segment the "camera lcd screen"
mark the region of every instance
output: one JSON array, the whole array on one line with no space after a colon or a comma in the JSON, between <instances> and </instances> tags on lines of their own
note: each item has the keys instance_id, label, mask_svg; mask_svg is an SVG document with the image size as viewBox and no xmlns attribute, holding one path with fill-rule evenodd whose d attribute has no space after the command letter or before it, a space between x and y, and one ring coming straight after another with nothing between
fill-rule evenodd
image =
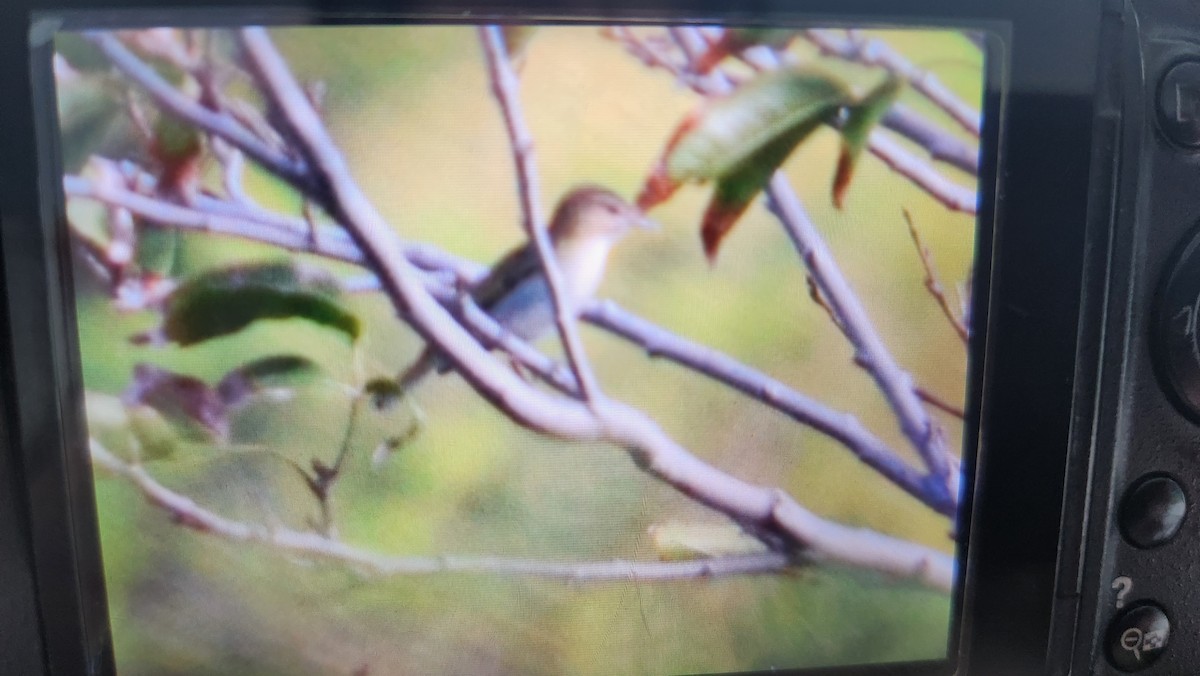
<instances>
[{"instance_id":1,"label":"camera lcd screen","mask_svg":"<svg viewBox=\"0 0 1200 676\"><path fill-rule=\"evenodd\" d=\"M936 671L950 667L957 646L967 454L972 436L971 348L977 325L977 244L991 229L978 226L980 153L988 54L979 34L953 29L549 23L538 25L403 25L62 30L54 41L53 72L73 306L116 661L121 673L431 674L436 673L704 673L912 663Z\"/></svg>"}]
</instances>

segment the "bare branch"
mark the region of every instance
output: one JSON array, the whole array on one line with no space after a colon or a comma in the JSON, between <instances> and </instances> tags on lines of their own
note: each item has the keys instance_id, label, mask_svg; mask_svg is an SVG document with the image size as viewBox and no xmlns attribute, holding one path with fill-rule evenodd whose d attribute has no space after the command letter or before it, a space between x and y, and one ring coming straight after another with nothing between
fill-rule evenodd
<instances>
[{"instance_id":1,"label":"bare branch","mask_svg":"<svg viewBox=\"0 0 1200 676\"><path fill-rule=\"evenodd\" d=\"M932 73L919 69L881 40L867 38L857 31L849 30L844 32L824 29L805 30L805 37L827 55L862 64L881 67L910 83L915 89L944 111L965 130L977 137L981 134L980 113L962 101L939 81Z\"/></svg>"},{"instance_id":2,"label":"bare branch","mask_svg":"<svg viewBox=\"0 0 1200 676\"><path fill-rule=\"evenodd\" d=\"M493 93L501 108L512 147L518 190L523 213L522 224L537 253L550 292L557 328L571 368L584 400L589 402L601 395L597 382L589 364L576 325L576 311L557 261L538 197L538 183L533 154L533 141L522 114L518 91L518 80L509 62L502 32L499 26L482 26L478 29L486 58Z\"/></svg>"},{"instance_id":3,"label":"bare branch","mask_svg":"<svg viewBox=\"0 0 1200 676\"><path fill-rule=\"evenodd\" d=\"M593 304L585 309L583 317L589 322L633 341L642 347L649 356L666 358L732 387L745 394L836 440L850 450L864 463L913 496L942 513L952 517L955 512L955 504L937 494L931 494L924 476L905 463L888 445L875 436L853 415L835 410L790 388L785 384L741 363L714 349L687 340L623 310L610 301Z\"/></svg>"},{"instance_id":4,"label":"bare branch","mask_svg":"<svg viewBox=\"0 0 1200 676\"><path fill-rule=\"evenodd\" d=\"M147 91L163 111L225 140L286 181L303 190L311 189L307 168L280 151L270 146L227 114L211 110L183 94L164 79L152 68L127 49L112 33L97 31L85 33L86 37L127 77Z\"/></svg>"},{"instance_id":5,"label":"bare branch","mask_svg":"<svg viewBox=\"0 0 1200 676\"><path fill-rule=\"evenodd\" d=\"M910 234L916 248L925 273L924 286L937 303L942 312L964 344L969 343L969 330L953 309L941 283L936 274L931 252L923 243L908 210L904 208L903 213Z\"/></svg>"},{"instance_id":6,"label":"bare branch","mask_svg":"<svg viewBox=\"0 0 1200 676\"><path fill-rule=\"evenodd\" d=\"M869 136L869 150L890 168L907 179L949 209L973 215L978 212L978 198L975 190L955 183L941 174L932 166L906 150L898 143L879 130L874 130Z\"/></svg>"},{"instance_id":7,"label":"bare branch","mask_svg":"<svg viewBox=\"0 0 1200 676\"><path fill-rule=\"evenodd\" d=\"M932 159L946 163L974 176L979 176L979 152L977 148L953 136L912 109L902 104L895 103L880 121L882 125L915 142L927 151Z\"/></svg>"},{"instance_id":8,"label":"bare branch","mask_svg":"<svg viewBox=\"0 0 1200 676\"><path fill-rule=\"evenodd\" d=\"M555 562L490 556L482 557L454 556L390 556L359 548L316 533L243 522L225 518L158 482L142 466L124 462L93 439L89 440L91 456L95 464L134 485L151 504L168 513L173 521L187 528L237 543L255 543L289 556L297 556L347 565L377 576L404 576L452 573L551 578L574 583L592 583L610 581L644 581L703 578L780 572L798 564L784 553L771 552L673 562L648 561Z\"/></svg>"},{"instance_id":9,"label":"bare branch","mask_svg":"<svg viewBox=\"0 0 1200 676\"><path fill-rule=\"evenodd\" d=\"M122 187L97 183L80 176L68 175L64 177L65 196L96 200L107 205L123 208L140 218L184 230L194 230L238 237L271 244L291 251L316 253L333 259L362 264L364 259L356 246L343 232L331 227L323 229L319 248L314 249L304 219L294 219L262 210L251 210L241 205L223 201L202 195L197 196L193 204L185 206L138 193Z\"/></svg>"}]
</instances>

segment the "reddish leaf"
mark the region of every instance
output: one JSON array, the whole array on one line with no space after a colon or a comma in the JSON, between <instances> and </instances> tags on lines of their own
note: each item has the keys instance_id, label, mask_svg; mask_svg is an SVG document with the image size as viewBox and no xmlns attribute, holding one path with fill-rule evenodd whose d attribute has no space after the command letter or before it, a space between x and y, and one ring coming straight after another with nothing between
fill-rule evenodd
<instances>
[{"instance_id":1,"label":"reddish leaf","mask_svg":"<svg viewBox=\"0 0 1200 676\"><path fill-rule=\"evenodd\" d=\"M680 141L700 123L703 114L702 110L694 110L685 117L672 133L662 154L648 178L636 201L638 208L644 212L665 201L671 197L682 183L678 180L671 177L668 167L669 158Z\"/></svg>"},{"instance_id":2,"label":"reddish leaf","mask_svg":"<svg viewBox=\"0 0 1200 676\"><path fill-rule=\"evenodd\" d=\"M149 364L142 363L135 366L132 380L121 397L127 406L145 405L155 409L166 419L186 431L197 432L216 440L224 441L228 439L230 424L227 406L218 393L202 380L195 377L177 373Z\"/></svg>"},{"instance_id":3,"label":"reddish leaf","mask_svg":"<svg viewBox=\"0 0 1200 676\"><path fill-rule=\"evenodd\" d=\"M701 228L701 234L704 251L710 263L715 263L716 258L721 242L750 204L751 200L746 200L738 202L727 202L714 195L707 208L704 215Z\"/></svg>"}]
</instances>

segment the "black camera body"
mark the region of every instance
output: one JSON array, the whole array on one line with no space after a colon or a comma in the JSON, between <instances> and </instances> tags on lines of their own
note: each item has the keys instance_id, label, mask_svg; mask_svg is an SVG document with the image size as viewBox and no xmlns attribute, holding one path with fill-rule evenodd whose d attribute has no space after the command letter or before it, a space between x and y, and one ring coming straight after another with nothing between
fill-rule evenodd
<instances>
[{"instance_id":1,"label":"black camera body","mask_svg":"<svg viewBox=\"0 0 1200 676\"><path fill-rule=\"evenodd\" d=\"M1194 670L1200 655L1185 639L1166 641L1172 626L1187 621L1200 601L1188 576L1197 551L1188 505L1198 488L1191 446L1196 438L1193 329L1196 230L1195 211L1186 196L1197 165L1190 93L1200 22L1188 3L1149 3L1107 8L1097 94L1091 197L1094 220L1085 273L1072 436L1073 458L1068 471L1059 566L1060 658L1076 672L1186 673ZM1067 616L1078 616L1073 630Z\"/></svg>"},{"instance_id":2,"label":"black camera body","mask_svg":"<svg viewBox=\"0 0 1200 676\"><path fill-rule=\"evenodd\" d=\"M985 119L979 178L980 219L993 219L992 238L979 244L978 259L990 262L990 277L976 280L980 322L969 346L974 372L966 419L973 422L964 456L964 505L957 527L960 551L950 671L963 674L1200 674L1200 585L1192 578L1200 561L1200 531L1193 513L1200 491L1200 334L1200 20L1200 4L1187 0L1040 3L1022 0L999 3L923 0L900 7L864 0L730 7L704 0L594 8L544 2L397 7L382 0L335 8L349 17L396 11L447 17L466 10L480 15L739 22L797 21L955 27L990 31L1000 39L1001 82L984 103ZM45 200L59 176L38 160L47 122L39 118L29 75L50 67L29 44L46 16L73 10L119 25L107 9L120 9L142 26L187 15L189 23L205 23L187 2L156 3L24 0L0 8L0 75L7 101L0 109L0 158L0 190L5 319L1 357L4 444L0 451L0 673L108 673L113 667L90 469L71 430L78 425L80 392L70 390L79 357L62 345L61 332L73 322L59 306L66 254L56 247ZM834 668L814 674L944 673L948 664ZM323 8L285 1L262 16L326 17Z\"/></svg>"}]
</instances>

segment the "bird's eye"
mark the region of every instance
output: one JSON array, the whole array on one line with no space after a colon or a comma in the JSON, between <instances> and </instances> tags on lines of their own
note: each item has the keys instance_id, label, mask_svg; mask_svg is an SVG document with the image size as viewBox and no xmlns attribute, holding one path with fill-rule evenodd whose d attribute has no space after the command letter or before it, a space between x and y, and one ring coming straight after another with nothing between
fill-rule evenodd
<instances>
[{"instance_id":1,"label":"bird's eye","mask_svg":"<svg viewBox=\"0 0 1200 676\"><path fill-rule=\"evenodd\" d=\"M615 205L611 203L607 203L605 207L608 213L615 215L619 213L619 208Z\"/></svg>"}]
</instances>

